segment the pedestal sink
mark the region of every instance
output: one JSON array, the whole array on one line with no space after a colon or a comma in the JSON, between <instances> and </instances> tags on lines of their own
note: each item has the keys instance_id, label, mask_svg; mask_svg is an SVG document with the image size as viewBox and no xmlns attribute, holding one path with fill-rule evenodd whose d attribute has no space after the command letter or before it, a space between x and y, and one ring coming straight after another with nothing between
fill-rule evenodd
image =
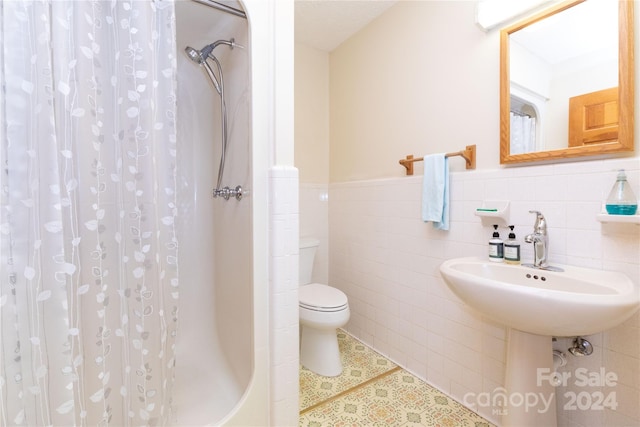
<instances>
[{"instance_id":1,"label":"pedestal sink","mask_svg":"<svg viewBox=\"0 0 640 427\"><path fill-rule=\"evenodd\" d=\"M632 316L640 306L640 287L622 273L561 265L562 272L540 270L525 266L496 263L477 257L450 259L440 266L442 276L453 293L469 306L486 316L510 328L505 383L507 395L516 397L503 412L503 426L556 426L555 400L546 406L543 400L538 408L518 403L520 397L529 396L534 393L543 398L553 398L555 389L544 373L553 372L552 347L552 336L574 336L594 334L618 325Z\"/></svg>"}]
</instances>

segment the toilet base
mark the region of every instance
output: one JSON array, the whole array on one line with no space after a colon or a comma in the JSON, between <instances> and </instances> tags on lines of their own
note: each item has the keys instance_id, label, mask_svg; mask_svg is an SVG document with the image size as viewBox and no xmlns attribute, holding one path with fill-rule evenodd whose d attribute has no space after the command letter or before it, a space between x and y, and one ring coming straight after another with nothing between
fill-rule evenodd
<instances>
[{"instance_id":1,"label":"toilet base","mask_svg":"<svg viewBox=\"0 0 640 427\"><path fill-rule=\"evenodd\" d=\"M341 362L336 329L315 329L301 325L301 337L300 360L301 364L306 368L319 375L330 377L334 377L340 375L343 369Z\"/></svg>"}]
</instances>

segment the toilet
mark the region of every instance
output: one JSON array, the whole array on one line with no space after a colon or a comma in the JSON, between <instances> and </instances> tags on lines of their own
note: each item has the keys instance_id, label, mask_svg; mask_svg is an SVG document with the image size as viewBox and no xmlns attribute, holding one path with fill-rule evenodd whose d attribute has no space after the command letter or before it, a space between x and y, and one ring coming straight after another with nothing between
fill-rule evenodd
<instances>
[{"instance_id":1,"label":"toilet","mask_svg":"<svg viewBox=\"0 0 640 427\"><path fill-rule=\"evenodd\" d=\"M327 285L311 282L314 258L320 241L313 238L304 238L300 240L299 269L299 318L301 331L300 344L300 362L306 368L319 375L331 377L340 375L342 371L342 364L340 358L336 329L343 326L348 322L350 315L347 297L342 291Z\"/></svg>"}]
</instances>

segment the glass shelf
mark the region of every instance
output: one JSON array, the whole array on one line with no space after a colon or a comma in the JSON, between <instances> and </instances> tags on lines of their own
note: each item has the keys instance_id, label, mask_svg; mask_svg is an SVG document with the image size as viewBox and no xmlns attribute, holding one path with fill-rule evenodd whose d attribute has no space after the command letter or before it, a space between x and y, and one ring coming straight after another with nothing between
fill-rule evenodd
<instances>
[{"instance_id":1,"label":"glass shelf","mask_svg":"<svg viewBox=\"0 0 640 427\"><path fill-rule=\"evenodd\" d=\"M633 224L640 225L640 215L612 215L604 213L596 215L596 219L600 222L607 223L628 223Z\"/></svg>"}]
</instances>

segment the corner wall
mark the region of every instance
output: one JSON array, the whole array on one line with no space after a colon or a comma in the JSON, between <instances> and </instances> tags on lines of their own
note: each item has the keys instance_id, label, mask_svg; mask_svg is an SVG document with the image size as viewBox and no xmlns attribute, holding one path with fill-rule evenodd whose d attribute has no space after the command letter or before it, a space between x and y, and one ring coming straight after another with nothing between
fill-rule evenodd
<instances>
[{"instance_id":1,"label":"corner wall","mask_svg":"<svg viewBox=\"0 0 640 427\"><path fill-rule=\"evenodd\" d=\"M317 237L321 242L315 257L312 280L321 283L328 283L328 255L329 251L328 228L328 192L329 170L329 53L300 44L295 44L295 164L299 171L300 177L300 237Z\"/></svg>"},{"instance_id":2,"label":"corner wall","mask_svg":"<svg viewBox=\"0 0 640 427\"><path fill-rule=\"evenodd\" d=\"M294 97L295 107L294 133L295 137L295 151L294 162L300 173L300 181L304 183L317 184L327 184L329 175L329 53L297 43L295 43L295 93Z\"/></svg>"}]
</instances>

